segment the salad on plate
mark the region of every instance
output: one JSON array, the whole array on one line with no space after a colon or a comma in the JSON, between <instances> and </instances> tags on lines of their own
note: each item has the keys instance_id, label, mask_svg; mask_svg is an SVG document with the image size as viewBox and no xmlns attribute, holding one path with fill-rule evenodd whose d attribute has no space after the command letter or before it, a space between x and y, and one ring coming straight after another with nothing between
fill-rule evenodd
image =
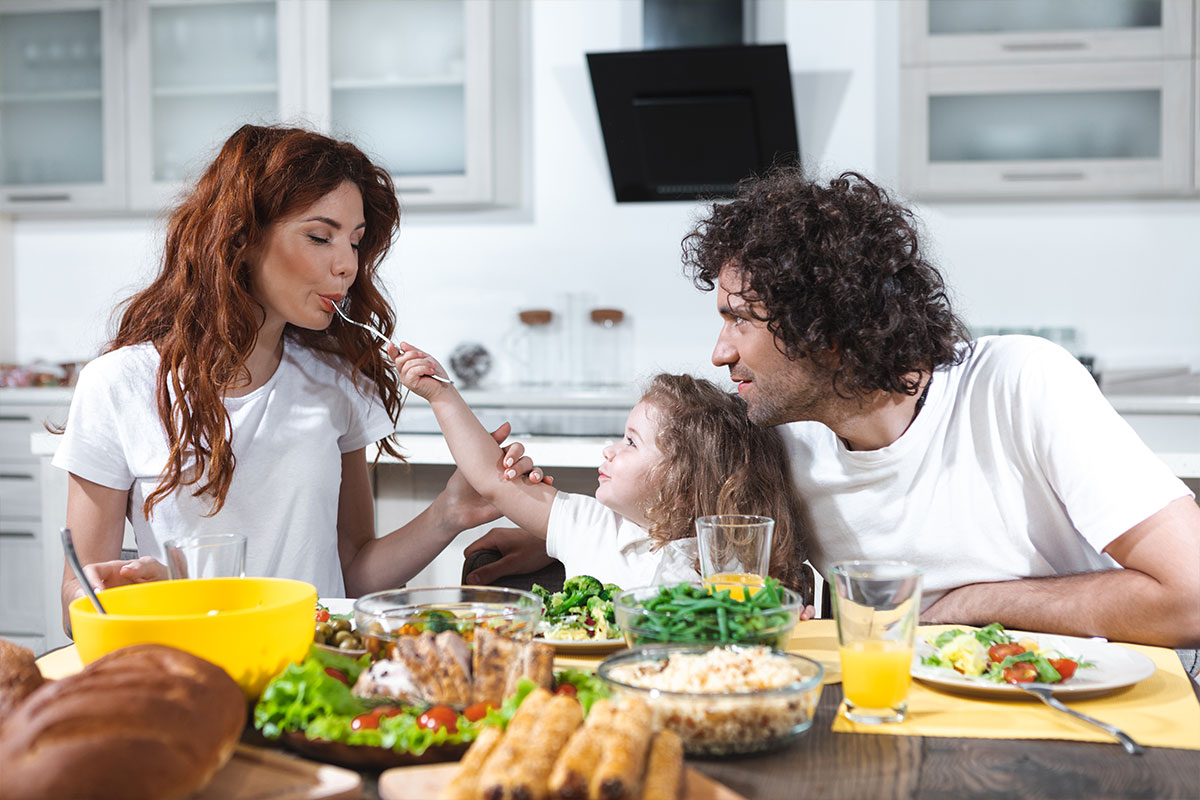
<instances>
[{"instance_id":1,"label":"salad on plate","mask_svg":"<svg viewBox=\"0 0 1200 800\"><path fill-rule=\"evenodd\" d=\"M934 650L920 658L923 666L949 669L961 675L995 683L1037 683L1058 684L1070 680L1079 668L1091 668L1095 665L1067 655L1053 648L1041 646L1038 641L1030 637L1016 639L1006 631L1000 623L993 623L976 630L951 629L930 637L926 641Z\"/></svg>"},{"instance_id":2,"label":"salad on plate","mask_svg":"<svg viewBox=\"0 0 1200 800\"><path fill-rule=\"evenodd\" d=\"M621 587L614 584L604 584L592 576L582 575L566 579L562 591L552 592L537 584L532 587L532 592L542 599L543 605L542 619L538 631L538 637L555 642L600 642L621 640L622 634L616 623L613 596L621 591Z\"/></svg>"}]
</instances>

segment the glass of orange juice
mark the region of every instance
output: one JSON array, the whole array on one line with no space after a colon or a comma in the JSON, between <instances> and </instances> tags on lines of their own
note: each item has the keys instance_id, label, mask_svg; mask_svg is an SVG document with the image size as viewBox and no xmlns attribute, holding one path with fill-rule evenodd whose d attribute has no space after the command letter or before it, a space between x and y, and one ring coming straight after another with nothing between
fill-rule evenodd
<instances>
[{"instance_id":1,"label":"glass of orange juice","mask_svg":"<svg viewBox=\"0 0 1200 800\"><path fill-rule=\"evenodd\" d=\"M838 634L846 717L855 722L873 724L903 721L907 713L907 697L910 685L915 631L919 617L922 569L903 561L846 561L837 563L830 569L831 597Z\"/></svg>"},{"instance_id":2,"label":"glass of orange juice","mask_svg":"<svg viewBox=\"0 0 1200 800\"><path fill-rule=\"evenodd\" d=\"M702 581L716 590L729 590L732 598L742 601L748 592L751 596L763 586L768 572L774 525L773 518L763 516L726 514L700 517L696 519L697 541Z\"/></svg>"}]
</instances>

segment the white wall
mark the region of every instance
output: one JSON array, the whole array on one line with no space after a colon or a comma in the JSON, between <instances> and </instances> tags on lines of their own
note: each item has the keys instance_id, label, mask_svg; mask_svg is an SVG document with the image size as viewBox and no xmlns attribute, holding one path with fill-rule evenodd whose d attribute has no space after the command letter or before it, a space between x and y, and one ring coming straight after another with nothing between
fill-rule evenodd
<instances>
[{"instance_id":1,"label":"white wall","mask_svg":"<svg viewBox=\"0 0 1200 800\"><path fill-rule=\"evenodd\" d=\"M530 18L531 204L522 212L408 213L385 271L401 320L400 335L444 355L459 341L479 340L498 352L520 306L560 304L564 292L589 291L599 303L627 309L635 334L635 368L640 375L666 368L717 375L707 361L717 326L712 297L696 292L680 271L680 241L701 207L691 203L615 204L583 56L584 52L636 48L638 3L618 0L533 0ZM1094 201L1045 203L944 203L917 208L967 321L975 325L1073 325L1080 330L1081 344L1108 365L1187 363L1200 368L1200 246L1200 201ZM895 125L898 87L896 3L862 0L767 0L763 25L780 29L762 40L788 42L804 158L824 174L854 168L893 186L896 179ZM14 226L16 351L19 359L72 360L92 356L103 339L111 305L152 271L160 246L157 220L18 220Z\"/></svg>"}]
</instances>

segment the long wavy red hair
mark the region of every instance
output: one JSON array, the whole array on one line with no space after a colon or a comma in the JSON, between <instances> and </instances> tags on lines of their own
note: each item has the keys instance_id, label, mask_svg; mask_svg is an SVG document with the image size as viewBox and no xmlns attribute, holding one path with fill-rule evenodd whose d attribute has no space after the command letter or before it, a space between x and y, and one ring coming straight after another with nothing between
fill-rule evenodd
<instances>
[{"instance_id":1,"label":"long wavy red hair","mask_svg":"<svg viewBox=\"0 0 1200 800\"><path fill-rule=\"evenodd\" d=\"M231 448L231 422L222 401L226 392L248 379L247 360L256 343L261 307L250 292L248 259L259 247L272 224L304 210L348 180L362 192L366 226L358 251L358 276L348 291L352 316L390 335L395 326L395 317L377 282L377 271L398 230L400 211L390 176L354 145L299 128L244 125L230 137L187 197L170 215L160 272L151 284L126 302L117 334L106 350L150 341L161 356L155 391L158 413L169 442L169 457L157 486L147 497L142 511L149 517L155 505L174 492L190 486L195 496L211 495L213 515L223 506L237 464ZM401 402L396 376L368 333L352 325L335 325L319 332L287 325L284 335L309 348L340 356L348 373L376 390L392 420L397 420ZM400 456L389 438L380 443L388 453Z\"/></svg>"}]
</instances>

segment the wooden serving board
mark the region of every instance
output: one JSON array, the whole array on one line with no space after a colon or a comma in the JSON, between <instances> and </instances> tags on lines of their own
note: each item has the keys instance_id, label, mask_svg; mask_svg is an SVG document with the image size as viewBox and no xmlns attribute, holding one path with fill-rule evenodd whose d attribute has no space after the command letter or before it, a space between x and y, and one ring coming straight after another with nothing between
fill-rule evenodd
<instances>
[{"instance_id":1,"label":"wooden serving board","mask_svg":"<svg viewBox=\"0 0 1200 800\"><path fill-rule=\"evenodd\" d=\"M455 763L400 767L387 770L380 775L378 787L381 800L431 800L438 797L442 788L449 780L459 765ZM747 800L743 796L692 768L685 768L685 783L682 795L687 800Z\"/></svg>"},{"instance_id":2,"label":"wooden serving board","mask_svg":"<svg viewBox=\"0 0 1200 800\"><path fill-rule=\"evenodd\" d=\"M262 748L239 744L228 762L201 791L191 796L188 800L335 800L362 797L362 778L358 773L339 767L316 763Z\"/></svg>"}]
</instances>

